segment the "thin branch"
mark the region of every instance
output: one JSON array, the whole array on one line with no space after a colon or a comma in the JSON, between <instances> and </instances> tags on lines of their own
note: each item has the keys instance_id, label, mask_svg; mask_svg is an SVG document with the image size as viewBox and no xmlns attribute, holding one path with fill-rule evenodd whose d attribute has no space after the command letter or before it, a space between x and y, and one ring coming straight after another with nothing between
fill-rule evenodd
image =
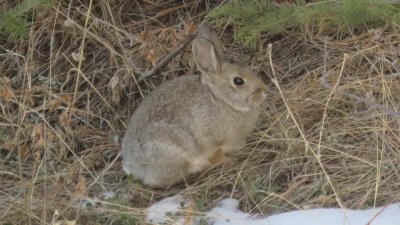
<instances>
[{"instance_id":1,"label":"thin branch","mask_svg":"<svg viewBox=\"0 0 400 225\"><path fill-rule=\"evenodd\" d=\"M196 34L196 33L189 35L183 42L183 43L178 46L175 51L174 51L170 53L160 60L158 64L153 67L153 68L142 73L138 79L138 82L143 82L144 80L153 76L160 70L165 66L175 57L195 38Z\"/></svg>"}]
</instances>

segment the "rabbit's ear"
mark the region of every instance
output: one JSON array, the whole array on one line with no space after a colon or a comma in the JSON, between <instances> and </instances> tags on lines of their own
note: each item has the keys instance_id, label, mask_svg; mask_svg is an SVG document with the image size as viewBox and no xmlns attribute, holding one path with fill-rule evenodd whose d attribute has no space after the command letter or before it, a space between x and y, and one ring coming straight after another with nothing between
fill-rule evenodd
<instances>
[{"instance_id":1,"label":"rabbit's ear","mask_svg":"<svg viewBox=\"0 0 400 225\"><path fill-rule=\"evenodd\" d=\"M205 39L211 42L214 46L215 51L218 58L218 59L222 61L224 57L222 44L220 41L218 36L212 28L206 23L203 23L198 26L196 38L199 39Z\"/></svg>"},{"instance_id":2,"label":"rabbit's ear","mask_svg":"<svg viewBox=\"0 0 400 225\"><path fill-rule=\"evenodd\" d=\"M201 72L209 75L213 75L218 73L219 72L220 64L220 60L216 52L213 44L209 41L205 39L194 39L192 45L192 50L194 58L195 61L198 68Z\"/></svg>"}]
</instances>

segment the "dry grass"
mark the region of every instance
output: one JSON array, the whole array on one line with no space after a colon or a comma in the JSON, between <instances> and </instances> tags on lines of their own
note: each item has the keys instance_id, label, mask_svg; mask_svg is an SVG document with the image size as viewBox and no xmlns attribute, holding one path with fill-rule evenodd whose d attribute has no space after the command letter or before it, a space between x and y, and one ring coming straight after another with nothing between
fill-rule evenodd
<instances>
[{"instance_id":1,"label":"dry grass","mask_svg":"<svg viewBox=\"0 0 400 225\"><path fill-rule=\"evenodd\" d=\"M141 98L165 80L195 71L189 48L176 57L158 76L148 79L145 84L137 85L136 77L181 43L211 8L217 5L212 1L121 1L87 1L60 1L52 9L42 10L36 16L28 44L15 45L3 40L0 55L0 224L60 224L75 220L80 224L143 224L144 209L158 199L181 192L196 203L195 211L203 212L222 198L231 196L239 199L245 211L265 214L300 208L335 206L357 208L379 206L399 199L400 181L400 109L400 80L399 61L400 29L395 25L340 39L325 38L311 32L303 37L288 36L272 44L271 59L267 46L254 52L232 43L231 29L219 28L230 58L252 65L267 80L267 75L276 82L270 82L271 90L258 128L245 148L236 153L237 166L213 169L201 177L195 177L183 184L164 190L152 190L126 177L120 168L119 145L129 118ZM97 197L106 190L118 193L115 197L85 208L80 203L89 197Z\"/></svg>"}]
</instances>

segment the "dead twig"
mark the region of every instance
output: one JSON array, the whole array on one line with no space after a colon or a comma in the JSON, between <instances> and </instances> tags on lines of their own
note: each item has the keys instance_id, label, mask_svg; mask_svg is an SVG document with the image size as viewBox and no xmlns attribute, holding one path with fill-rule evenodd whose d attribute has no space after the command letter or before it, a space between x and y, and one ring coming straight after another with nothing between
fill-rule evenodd
<instances>
[{"instance_id":1,"label":"dead twig","mask_svg":"<svg viewBox=\"0 0 400 225\"><path fill-rule=\"evenodd\" d=\"M190 35L183 41L183 43L178 46L175 51L171 52L159 61L159 63L153 67L153 68L142 73L138 79L138 82L143 82L144 80L153 76L160 70L165 66L175 57L195 38L196 34L197 33L194 33Z\"/></svg>"}]
</instances>

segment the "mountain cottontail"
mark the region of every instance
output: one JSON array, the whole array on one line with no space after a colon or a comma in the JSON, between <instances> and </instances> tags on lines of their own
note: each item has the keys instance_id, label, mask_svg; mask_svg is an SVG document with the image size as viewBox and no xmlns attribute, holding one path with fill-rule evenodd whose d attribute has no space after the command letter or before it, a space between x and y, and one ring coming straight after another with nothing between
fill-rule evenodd
<instances>
[{"instance_id":1,"label":"mountain cottontail","mask_svg":"<svg viewBox=\"0 0 400 225\"><path fill-rule=\"evenodd\" d=\"M198 29L198 33L192 44L192 51L197 67L201 72L201 76L187 75L176 78L161 85L142 101L132 116L122 144L122 162L123 170L135 178L142 180L144 184L155 187L162 187L170 185L182 180L189 175L199 172L223 160L226 153L239 148L245 144L245 139L253 130L261 110L260 103L265 100L267 87L262 80L249 69L224 61L222 47L217 36L207 24L201 24Z\"/></svg>"}]
</instances>

